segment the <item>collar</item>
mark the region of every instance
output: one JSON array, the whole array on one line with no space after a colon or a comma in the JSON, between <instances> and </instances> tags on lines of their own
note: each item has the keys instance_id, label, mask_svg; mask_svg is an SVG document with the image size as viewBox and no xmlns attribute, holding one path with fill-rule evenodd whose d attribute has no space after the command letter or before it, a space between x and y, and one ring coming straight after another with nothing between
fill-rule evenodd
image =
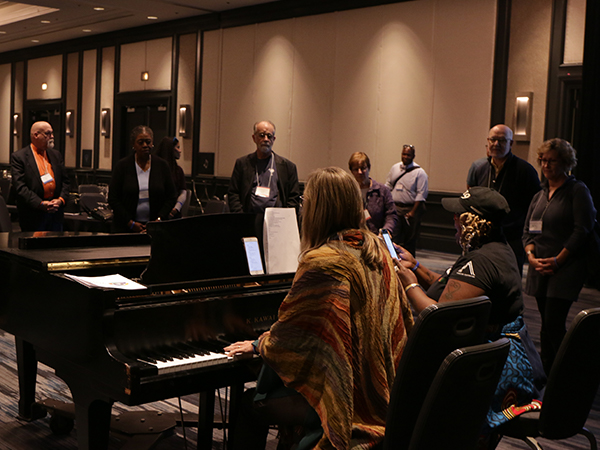
<instances>
[{"instance_id":1,"label":"collar","mask_svg":"<svg viewBox=\"0 0 600 450\"><path fill-rule=\"evenodd\" d=\"M30 145L30 146L32 150L33 151L37 153L37 154L41 156L45 156L47 153L47 151L45 150L41 150L36 147L32 142Z\"/></svg>"}]
</instances>

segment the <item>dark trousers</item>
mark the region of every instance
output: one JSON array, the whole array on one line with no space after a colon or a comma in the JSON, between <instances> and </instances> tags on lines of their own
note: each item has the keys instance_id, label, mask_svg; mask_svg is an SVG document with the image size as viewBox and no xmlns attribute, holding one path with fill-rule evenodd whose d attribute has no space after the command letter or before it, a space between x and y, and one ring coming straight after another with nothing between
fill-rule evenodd
<instances>
[{"instance_id":1,"label":"dark trousers","mask_svg":"<svg viewBox=\"0 0 600 450\"><path fill-rule=\"evenodd\" d=\"M540 336L541 342L541 357L545 372L548 376L553 363L559 348L566 333L566 320L571 306L573 302L565 299L541 297L536 297L539 311L541 315L541 332Z\"/></svg>"},{"instance_id":2,"label":"dark trousers","mask_svg":"<svg viewBox=\"0 0 600 450\"><path fill-rule=\"evenodd\" d=\"M410 219L406 219L405 215L412 210L413 206L409 205L407 206L396 204L396 211L398 216L395 229L393 235L393 242L401 246L411 253L413 256L415 255L417 240L419 236L421 220L423 212L423 208L422 206L418 208L414 216Z\"/></svg>"},{"instance_id":3,"label":"dark trousers","mask_svg":"<svg viewBox=\"0 0 600 450\"><path fill-rule=\"evenodd\" d=\"M320 419L316 412L297 391L282 386L269 393L265 399L255 402L255 389L249 389L243 394L232 440L234 450L264 450L270 425L279 425L280 431L285 427L303 427L302 432L288 442L289 446L283 446L281 440L278 448L311 449L317 444L323 434Z\"/></svg>"}]
</instances>

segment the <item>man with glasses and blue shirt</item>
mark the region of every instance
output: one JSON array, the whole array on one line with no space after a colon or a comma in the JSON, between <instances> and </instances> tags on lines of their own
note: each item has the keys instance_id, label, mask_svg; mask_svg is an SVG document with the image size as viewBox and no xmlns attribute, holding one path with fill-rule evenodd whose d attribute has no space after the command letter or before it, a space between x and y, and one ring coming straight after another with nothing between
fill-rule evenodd
<instances>
[{"instance_id":1,"label":"man with glasses and blue shirt","mask_svg":"<svg viewBox=\"0 0 600 450\"><path fill-rule=\"evenodd\" d=\"M490 129L487 140L487 156L476 161L470 167L467 178L467 188L475 186L482 186L494 189L504 196L510 206L510 212L503 221L503 230L508 243L514 251L521 274L525 258L525 252L521 241L525 219L531 199L540 189L540 182L538 173L533 166L526 161L514 155L511 150L513 142L513 132L507 125L499 124Z\"/></svg>"},{"instance_id":2,"label":"man with glasses and blue shirt","mask_svg":"<svg viewBox=\"0 0 600 450\"><path fill-rule=\"evenodd\" d=\"M300 197L297 169L294 163L274 153L272 149L275 139L275 125L269 121L261 121L254 124L252 137L257 149L252 153L236 160L229 186L228 195L230 212L263 213L267 207L294 207L298 213Z\"/></svg>"},{"instance_id":3,"label":"man with glasses and blue shirt","mask_svg":"<svg viewBox=\"0 0 600 450\"><path fill-rule=\"evenodd\" d=\"M48 122L40 121L32 125L30 133L31 141L30 145L12 154L10 160L11 165L12 181L15 189L19 223L22 231L62 231L63 217L63 212L69 193L69 179L66 171L61 153L54 149L54 136L52 127Z\"/></svg>"}]
</instances>

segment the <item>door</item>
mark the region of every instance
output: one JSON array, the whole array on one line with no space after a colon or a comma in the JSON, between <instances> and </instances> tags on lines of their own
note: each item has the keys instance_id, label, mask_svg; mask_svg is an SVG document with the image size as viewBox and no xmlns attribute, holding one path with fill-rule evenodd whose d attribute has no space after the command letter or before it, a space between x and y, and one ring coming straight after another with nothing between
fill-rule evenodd
<instances>
[{"instance_id":1,"label":"door","mask_svg":"<svg viewBox=\"0 0 600 450\"><path fill-rule=\"evenodd\" d=\"M115 131L115 143L120 146L114 151L113 165L119 160L129 155L132 151L132 147L130 139L131 132L136 126L143 125L150 127L153 130L155 146L164 137L170 134L174 133L170 118L170 96L166 95L150 97L148 94L134 95L129 94L127 98L122 98L117 100L117 111L120 117L115 119L115 124L119 124L119 129Z\"/></svg>"}]
</instances>

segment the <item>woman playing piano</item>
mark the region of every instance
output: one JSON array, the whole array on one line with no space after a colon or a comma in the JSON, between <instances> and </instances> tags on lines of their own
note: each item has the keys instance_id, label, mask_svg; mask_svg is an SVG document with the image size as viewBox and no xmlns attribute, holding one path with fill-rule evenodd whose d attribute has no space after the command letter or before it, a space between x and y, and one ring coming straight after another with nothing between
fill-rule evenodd
<instances>
[{"instance_id":1,"label":"woman playing piano","mask_svg":"<svg viewBox=\"0 0 600 450\"><path fill-rule=\"evenodd\" d=\"M231 355L259 353L266 364L258 381L256 392L247 392L247 397L254 396L251 411L240 413L234 438L234 448L264 449L269 424L304 426L305 431L297 448L355 448L373 445L383 440L388 400L399 361L413 320L404 292L395 274L393 262L378 237L366 229L359 187L353 177L340 168L331 167L317 170L310 175L305 188L302 215L302 249L299 266L291 290L279 309L279 320L255 342L249 341L238 342L224 349Z\"/></svg>"}]
</instances>

